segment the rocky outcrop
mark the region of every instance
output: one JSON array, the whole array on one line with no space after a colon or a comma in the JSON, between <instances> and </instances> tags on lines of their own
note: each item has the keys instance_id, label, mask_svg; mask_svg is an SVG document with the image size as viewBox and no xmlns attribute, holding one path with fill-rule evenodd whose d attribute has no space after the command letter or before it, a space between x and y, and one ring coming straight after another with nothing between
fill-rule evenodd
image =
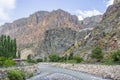
<instances>
[{"instance_id":1,"label":"rocky outcrop","mask_svg":"<svg viewBox=\"0 0 120 80\"><path fill-rule=\"evenodd\" d=\"M81 21L80 22L80 26L82 29L87 28L92 28L102 20L102 15L98 15L96 16L88 17Z\"/></svg>"},{"instance_id":2,"label":"rocky outcrop","mask_svg":"<svg viewBox=\"0 0 120 80\"><path fill-rule=\"evenodd\" d=\"M120 13L119 15L120 11L120 3L116 4L114 4L108 7L108 8L104 14L103 16L103 20L109 21L114 20L114 19L119 17Z\"/></svg>"},{"instance_id":3,"label":"rocky outcrop","mask_svg":"<svg viewBox=\"0 0 120 80\"><path fill-rule=\"evenodd\" d=\"M67 49L73 45L74 45L75 42L83 39L89 32L89 30L83 31L79 31L81 32L72 29L70 28L57 28L55 29L47 30L45 33L45 38L44 39L39 46L38 53L45 53L43 54L39 54L40 56L44 56L49 54L54 53L61 55L63 55L63 54Z\"/></svg>"},{"instance_id":4,"label":"rocky outcrop","mask_svg":"<svg viewBox=\"0 0 120 80\"><path fill-rule=\"evenodd\" d=\"M111 51L118 50L120 47L120 40L119 36L120 37L119 33L120 29L120 3L119 3L117 4L116 4L109 6L105 13L104 14L101 22L95 26L95 27L92 32L92 41L94 41L94 45L96 46L100 46L102 48L106 51Z\"/></svg>"},{"instance_id":5,"label":"rocky outcrop","mask_svg":"<svg viewBox=\"0 0 120 80\"><path fill-rule=\"evenodd\" d=\"M120 3L120 0L114 0L114 4Z\"/></svg>"}]
</instances>

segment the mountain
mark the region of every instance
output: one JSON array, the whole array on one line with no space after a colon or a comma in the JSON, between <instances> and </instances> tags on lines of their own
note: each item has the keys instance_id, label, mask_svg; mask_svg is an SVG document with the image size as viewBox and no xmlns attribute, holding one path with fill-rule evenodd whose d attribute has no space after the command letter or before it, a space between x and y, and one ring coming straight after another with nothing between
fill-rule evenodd
<instances>
[{"instance_id":1,"label":"mountain","mask_svg":"<svg viewBox=\"0 0 120 80\"><path fill-rule=\"evenodd\" d=\"M87 48L86 46L85 51L79 51L79 53L84 53L82 54L90 53L88 52L94 48L94 47L98 46L102 48L105 53L108 53L112 51L118 50L120 47L120 33L119 33L120 31L120 1L118 0L115 1L119 1L119 2L115 2L113 5L109 6L105 13L103 14L101 22L95 25L93 30L91 31L91 35L89 36L92 36L88 38L90 39L88 39L86 44L84 44L91 47ZM88 42L90 43L92 44L88 44Z\"/></svg>"},{"instance_id":2,"label":"mountain","mask_svg":"<svg viewBox=\"0 0 120 80\"><path fill-rule=\"evenodd\" d=\"M106 12L103 16L103 19L99 25L97 25L97 26L94 30L93 32L95 32L92 34L97 35L98 35L98 37L94 37L94 38L98 38L96 42L96 45L98 45L103 48L107 51L116 50L120 48L120 40L119 35L120 37L119 33L120 29L120 3L114 3L113 5L109 6ZM120 2L119 0L118 1Z\"/></svg>"},{"instance_id":3,"label":"mountain","mask_svg":"<svg viewBox=\"0 0 120 80\"><path fill-rule=\"evenodd\" d=\"M102 19L102 15L98 15L96 16L88 17L81 21L80 20L80 25L82 29L87 28L93 28L93 26L99 23Z\"/></svg>"},{"instance_id":4,"label":"mountain","mask_svg":"<svg viewBox=\"0 0 120 80\"><path fill-rule=\"evenodd\" d=\"M82 21L81 22L79 21L77 16L71 14L63 10L59 9L57 10L53 10L52 12L44 11L39 11L33 14L28 17L19 19L15 21L12 23L7 23L1 26L0 28L0 32L1 36L3 34L9 35L13 38L16 38L17 40L18 47L21 51L21 52L26 54L24 55L27 55L26 51L27 52L39 55L44 55L52 53L63 54L64 54L65 51L77 41L81 40L83 38L90 33L88 32L92 30L87 28L92 28L92 26L96 24L101 20L101 16L97 16L86 18Z\"/></svg>"},{"instance_id":5,"label":"mountain","mask_svg":"<svg viewBox=\"0 0 120 80\"><path fill-rule=\"evenodd\" d=\"M82 38L78 40L76 41L78 42L74 42L74 44L69 47L64 53L66 54L70 54L71 52L73 53L81 56L85 59L86 59L90 56L92 49L96 47L97 46L101 47L103 49L104 53L107 53L118 50L119 48L120 50L120 2L119 0L115 0L117 1L114 1L114 4L108 7L106 11L103 15L101 20L99 21L101 22L99 22L92 27L94 28L90 31L88 31L87 35L86 35ZM77 48L76 46L77 44Z\"/></svg>"},{"instance_id":6,"label":"mountain","mask_svg":"<svg viewBox=\"0 0 120 80\"><path fill-rule=\"evenodd\" d=\"M53 12L41 11L37 12L31 15L27 18L23 18L15 21L12 23L7 23L1 27L1 31L0 34L6 34L11 36L12 37L16 38L18 43L18 46L21 48L29 47L30 45L38 42L43 39L45 30L52 28L63 27L72 27L74 28L79 27L78 20L77 16L73 15L70 15L69 13L59 9L60 10L51 11Z\"/></svg>"},{"instance_id":7,"label":"mountain","mask_svg":"<svg viewBox=\"0 0 120 80\"><path fill-rule=\"evenodd\" d=\"M49 54L54 53L61 55L63 55L65 51L69 49L69 46L70 48L73 44L74 46L74 43L84 38L90 31L90 30L81 31L77 31L73 29L66 27L62 27L64 28L60 28L50 29L45 32L45 37L43 41L42 42L41 44L40 42L38 49L39 47L38 52L38 53L42 53L44 54L39 54L39 56L44 56Z\"/></svg>"}]
</instances>

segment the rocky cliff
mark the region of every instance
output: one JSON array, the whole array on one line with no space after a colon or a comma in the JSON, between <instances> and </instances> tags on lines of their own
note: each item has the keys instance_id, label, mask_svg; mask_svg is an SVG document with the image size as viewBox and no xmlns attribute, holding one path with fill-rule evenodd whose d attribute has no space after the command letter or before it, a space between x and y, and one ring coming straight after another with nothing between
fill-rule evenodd
<instances>
[{"instance_id":1,"label":"rocky cliff","mask_svg":"<svg viewBox=\"0 0 120 80\"><path fill-rule=\"evenodd\" d=\"M18 43L18 47L23 48L29 47L33 44L40 42L44 37L44 32L49 29L53 28L64 27L79 28L79 25L77 16L69 14L69 13L64 11L60 9L59 10L51 11L53 12L41 11L37 12L31 15L27 18L23 18L15 21L12 23L7 23L1 27L1 31L0 34L6 34L11 36L12 37L16 38Z\"/></svg>"},{"instance_id":2,"label":"rocky cliff","mask_svg":"<svg viewBox=\"0 0 120 80\"><path fill-rule=\"evenodd\" d=\"M102 20L102 15L98 15L96 16L88 17L81 21L80 20L80 25L82 29L87 28L92 28Z\"/></svg>"},{"instance_id":3,"label":"rocky cliff","mask_svg":"<svg viewBox=\"0 0 120 80\"><path fill-rule=\"evenodd\" d=\"M87 38L82 38L82 41L79 41L76 43L80 45L78 47L72 46L68 49L68 53L72 52L71 51L76 54L78 54L84 57L84 59L88 59L86 58L90 56L89 55L92 49L97 46L101 47L105 53L110 53L108 52L114 51L120 49L120 3L118 2L114 4L108 7L108 8L102 17L101 21L98 24L94 25L93 30L89 32L91 33L87 35L89 36L86 35L85 37ZM75 42L74 44L76 44Z\"/></svg>"},{"instance_id":4,"label":"rocky cliff","mask_svg":"<svg viewBox=\"0 0 120 80\"><path fill-rule=\"evenodd\" d=\"M30 53L33 54L37 53L36 55L42 56L47 55L51 53L62 54L64 54L64 52L69 50L73 46L74 48L74 44L83 40L84 42L83 38L85 38L89 33L92 29L87 29L95 26L93 25L95 25L101 21L101 17L103 16L97 16L86 18L82 21L79 21L77 16L73 15L72 15L69 13L60 9L50 12L44 11L39 11L33 14L26 18L22 18L17 20L12 23L7 23L1 26L0 29L1 30L0 32L1 36L3 34L9 35L12 37L17 39L18 48L23 51L20 52L25 53L31 51ZM79 48L74 50L74 53L79 53L79 50L81 47ZM82 48L86 46L84 45L83 45ZM28 50L30 51L25 51ZM78 52L76 52L77 50Z\"/></svg>"},{"instance_id":5,"label":"rocky cliff","mask_svg":"<svg viewBox=\"0 0 120 80\"><path fill-rule=\"evenodd\" d=\"M83 39L90 31L90 30L81 31L77 31L73 29L69 28L65 27L67 28L64 27L62 28L60 28L50 29L45 32L45 37L41 44L39 46L38 53L42 53L44 54L39 54L39 56L44 56L49 54L54 53L61 55L63 55L65 51L69 49L73 44L74 46L74 43Z\"/></svg>"},{"instance_id":6,"label":"rocky cliff","mask_svg":"<svg viewBox=\"0 0 120 80\"><path fill-rule=\"evenodd\" d=\"M114 0L114 4L120 3L120 0Z\"/></svg>"},{"instance_id":7,"label":"rocky cliff","mask_svg":"<svg viewBox=\"0 0 120 80\"><path fill-rule=\"evenodd\" d=\"M108 51L118 50L120 47L120 33L119 35L120 29L120 3L115 3L117 4L114 4L108 7L108 8L104 14L101 22L98 24L96 26L93 30L92 33L92 38L93 40L91 41L94 41L94 45L97 46L99 46L104 49L104 51L110 52Z\"/></svg>"}]
</instances>

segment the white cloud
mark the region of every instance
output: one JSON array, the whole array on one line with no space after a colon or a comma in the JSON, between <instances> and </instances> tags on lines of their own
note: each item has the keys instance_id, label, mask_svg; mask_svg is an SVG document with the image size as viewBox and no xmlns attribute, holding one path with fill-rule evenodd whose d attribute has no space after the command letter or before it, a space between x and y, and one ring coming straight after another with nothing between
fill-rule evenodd
<instances>
[{"instance_id":1,"label":"white cloud","mask_svg":"<svg viewBox=\"0 0 120 80\"><path fill-rule=\"evenodd\" d=\"M106 7L107 7L113 4L114 0L108 0L106 3Z\"/></svg>"},{"instance_id":2,"label":"white cloud","mask_svg":"<svg viewBox=\"0 0 120 80\"><path fill-rule=\"evenodd\" d=\"M15 4L16 0L0 0L0 21L7 20L8 20L10 15L9 15L12 9L13 10L15 8Z\"/></svg>"},{"instance_id":3,"label":"white cloud","mask_svg":"<svg viewBox=\"0 0 120 80\"><path fill-rule=\"evenodd\" d=\"M96 10L87 10L89 11L84 10L86 11L78 10L76 11L78 16L79 20L82 20L87 17L93 17L91 16L101 15L102 13L100 11Z\"/></svg>"}]
</instances>

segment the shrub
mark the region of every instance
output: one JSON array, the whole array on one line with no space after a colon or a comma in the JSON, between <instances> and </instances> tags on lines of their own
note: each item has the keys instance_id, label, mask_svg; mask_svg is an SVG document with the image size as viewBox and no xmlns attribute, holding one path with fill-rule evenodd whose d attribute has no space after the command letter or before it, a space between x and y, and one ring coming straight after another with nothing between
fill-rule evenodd
<instances>
[{"instance_id":1,"label":"shrub","mask_svg":"<svg viewBox=\"0 0 120 80\"><path fill-rule=\"evenodd\" d=\"M82 58L78 56L74 56L73 59L76 60L77 63L79 63L83 61L83 59Z\"/></svg>"},{"instance_id":2,"label":"shrub","mask_svg":"<svg viewBox=\"0 0 120 80\"><path fill-rule=\"evenodd\" d=\"M108 55L107 59L104 60L104 64L109 65L120 64L120 50L113 52Z\"/></svg>"},{"instance_id":3,"label":"shrub","mask_svg":"<svg viewBox=\"0 0 120 80\"><path fill-rule=\"evenodd\" d=\"M47 56L46 58L45 56L43 61L46 62L48 61Z\"/></svg>"},{"instance_id":4,"label":"shrub","mask_svg":"<svg viewBox=\"0 0 120 80\"><path fill-rule=\"evenodd\" d=\"M100 47L96 47L96 48L92 50L91 58L98 60L96 61L101 61L103 59L103 55L102 50Z\"/></svg>"},{"instance_id":5,"label":"shrub","mask_svg":"<svg viewBox=\"0 0 120 80\"><path fill-rule=\"evenodd\" d=\"M63 56L59 57L59 62L65 62L67 60L67 56Z\"/></svg>"},{"instance_id":6,"label":"shrub","mask_svg":"<svg viewBox=\"0 0 120 80\"><path fill-rule=\"evenodd\" d=\"M49 57L49 61L52 62L58 62L59 60L59 56L55 54L50 54Z\"/></svg>"},{"instance_id":7,"label":"shrub","mask_svg":"<svg viewBox=\"0 0 120 80\"><path fill-rule=\"evenodd\" d=\"M112 55L110 56L113 62L119 63L120 61L120 50L117 51L110 54Z\"/></svg>"},{"instance_id":8,"label":"shrub","mask_svg":"<svg viewBox=\"0 0 120 80\"><path fill-rule=\"evenodd\" d=\"M36 62L43 62L43 59L37 59Z\"/></svg>"},{"instance_id":9,"label":"shrub","mask_svg":"<svg viewBox=\"0 0 120 80\"><path fill-rule=\"evenodd\" d=\"M11 59L6 59L3 64L3 66L10 67L15 65L15 61L14 61Z\"/></svg>"},{"instance_id":10,"label":"shrub","mask_svg":"<svg viewBox=\"0 0 120 80\"><path fill-rule=\"evenodd\" d=\"M9 80L25 80L25 76L24 72L17 70L9 70L7 73Z\"/></svg>"},{"instance_id":11,"label":"shrub","mask_svg":"<svg viewBox=\"0 0 120 80\"><path fill-rule=\"evenodd\" d=\"M30 55L28 55L27 58L27 60L30 60L28 61L32 60L32 56Z\"/></svg>"},{"instance_id":12,"label":"shrub","mask_svg":"<svg viewBox=\"0 0 120 80\"><path fill-rule=\"evenodd\" d=\"M6 59L5 57L0 57L0 66L3 66L4 62Z\"/></svg>"},{"instance_id":13,"label":"shrub","mask_svg":"<svg viewBox=\"0 0 120 80\"><path fill-rule=\"evenodd\" d=\"M70 60L74 59L73 58L73 53L70 53L69 57L67 58Z\"/></svg>"}]
</instances>

